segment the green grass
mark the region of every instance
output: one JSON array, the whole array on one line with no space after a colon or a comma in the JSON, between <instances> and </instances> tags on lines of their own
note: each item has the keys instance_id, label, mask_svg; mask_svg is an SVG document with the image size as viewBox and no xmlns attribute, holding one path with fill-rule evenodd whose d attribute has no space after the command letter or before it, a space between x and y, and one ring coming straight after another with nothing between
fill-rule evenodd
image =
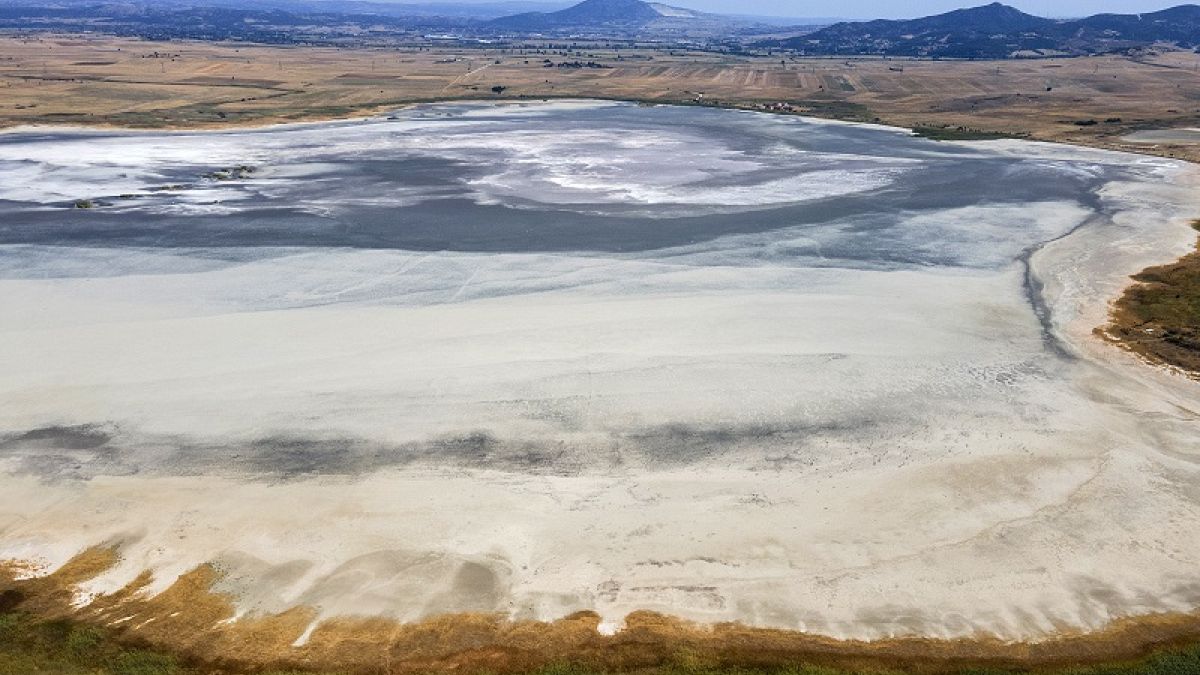
<instances>
[{"instance_id":1,"label":"green grass","mask_svg":"<svg viewBox=\"0 0 1200 675\"><path fill-rule=\"evenodd\" d=\"M61 620L44 621L18 611L0 612L0 675L209 675L218 672L222 675L298 675L344 675L339 673L291 670L242 671L224 668L219 671L181 663L174 655L155 650L128 646L118 642L110 631L94 627Z\"/></svg>"},{"instance_id":2,"label":"green grass","mask_svg":"<svg viewBox=\"0 0 1200 675\"><path fill-rule=\"evenodd\" d=\"M1141 284L1130 287L1118 301L1114 315L1115 323L1108 333L1120 339L1133 350L1159 362L1170 364L1200 375L1200 249L1174 263L1147 269L1132 277ZM1200 220L1192 226L1200 231Z\"/></svg>"},{"instance_id":3,"label":"green grass","mask_svg":"<svg viewBox=\"0 0 1200 675\"><path fill-rule=\"evenodd\" d=\"M918 126L913 128L913 132L918 136L934 140L945 141L990 140L1012 138L1021 138L1014 134L981 130L964 127Z\"/></svg>"},{"instance_id":4,"label":"green grass","mask_svg":"<svg viewBox=\"0 0 1200 675\"><path fill-rule=\"evenodd\" d=\"M1096 666L1082 666L1046 669L997 668L966 668L951 672L955 675L1200 675L1200 644L1188 647L1161 651L1143 660L1127 663ZM675 657L670 664L654 671L654 675L904 675L908 672L922 673L947 671L919 670L912 671L879 669L861 670L849 670L833 667L801 664L767 669L754 669L699 665ZM546 666L533 675L606 675L598 671L568 664Z\"/></svg>"},{"instance_id":5,"label":"green grass","mask_svg":"<svg viewBox=\"0 0 1200 675\"><path fill-rule=\"evenodd\" d=\"M105 631L88 626L78 625L63 621L41 621L20 612L0 613L0 675L189 675L177 663L175 658L166 654L118 645Z\"/></svg>"},{"instance_id":6,"label":"green grass","mask_svg":"<svg viewBox=\"0 0 1200 675\"><path fill-rule=\"evenodd\" d=\"M18 611L0 612L0 675L214 675L343 675L338 673L297 670L241 670L226 665L216 669L185 663L169 653L120 644L108 630L59 620L46 621ZM1121 664L1034 670L1006 668L968 668L950 672L954 675L1200 675L1200 644L1158 652L1143 660ZM715 664L686 650L681 650L667 659L661 667L637 671L636 675L902 675L907 672L930 673L948 671L927 669L914 671L878 669L860 670L803 664L759 669L735 667ZM560 663L541 668L528 675L613 675L602 670L572 663ZM465 675L489 675L485 673L461 673Z\"/></svg>"},{"instance_id":7,"label":"green grass","mask_svg":"<svg viewBox=\"0 0 1200 675\"><path fill-rule=\"evenodd\" d=\"M795 105L805 109L804 115L849 121L873 123L879 121L869 108L861 104L834 99L825 100L819 99L808 99L793 102Z\"/></svg>"}]
</instances>

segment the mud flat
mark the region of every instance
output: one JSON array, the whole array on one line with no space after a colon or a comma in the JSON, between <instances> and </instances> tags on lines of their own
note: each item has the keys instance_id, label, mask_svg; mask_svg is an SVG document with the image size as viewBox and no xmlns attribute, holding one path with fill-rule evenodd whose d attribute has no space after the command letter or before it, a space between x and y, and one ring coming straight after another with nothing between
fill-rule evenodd
<instances>
[{"instance_id":1,"label":"mud flat","mask_svg":"<svg viewBox=\"0 0 1200 675\"><path fill-rule=\"evenodd\" d=\"M237 659L234 637L269 625L280 662L339 663L368 634L395 660L452 659L470 645L541 655L520 667L565 654L522 647L509 632L568 631L566 640L635 640L650 622L674 636L720 624L748 654L782 639L796 650L831 639L943 645L985 662L1007 641L1045 642L1058 635L1173 624L1163 640L1184 639L1200 602L1195 382L1146 365L1093 334L1132 273L1186 253L1194 243L1196 169L1172 160L1016 141L937 143L891 129L738 112L581 102L513 106L445 105L415 108L385 119L215 134L21 130L0 134L0 430L0 554L22 575L70 590L45 603L166 645L186 634L189 653ZM110 551L89 574L54 577L84 550ZM423 653L416 635L453 646ZM1125 645L1154 645L1154 629Z\"/></svg>"}]
</instances>

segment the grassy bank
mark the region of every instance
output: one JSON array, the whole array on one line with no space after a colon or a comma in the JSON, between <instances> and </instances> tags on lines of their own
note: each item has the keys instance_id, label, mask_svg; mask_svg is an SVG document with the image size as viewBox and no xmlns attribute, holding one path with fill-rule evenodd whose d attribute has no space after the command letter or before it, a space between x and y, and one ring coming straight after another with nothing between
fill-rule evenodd
<instances>
[{"instance_id":1,"label":"grassy bank","mask_svg":"<svg viewBox=\"0 0 1200 675\"><path fill-rule=\"evenodd\" d=\"M166 652L124 644L109 630L64 620L41 620L30 614L14 610L0 613L0 675L343 675L334 671L280 670L245 669L234 664L212 665L192 663ZM705 663L685 652L668 656L661 667L636 671L643 675L899 675L903 673L952 673L958 675L1013 675L1031 673L1050 675L1195 675L1200 672L1200 644L1159 651L1141 660L1101 666L1068 666L1040 670L976 667L949 671L935 666L891 670L878 668L851 670L803 663L767 669L751 669L728 665ZM560 664L539 668L530 675L607 675L582 665ZM371 673L419 672L381 667Z\"/></svg>"},{"instance_id":2,"label":"grassy bank","mask_svg":"<svg viewBox=\"0 0 1200 675\"><path fill-rule=\"evenodd\" d=\"M108 630L62 620L42 621L29 614L14 611L0 613L0 675L206 675L218 673L225 675L240 675L249 671L184 664L174 655L156 650L120 644ZM300 675L291 671L256 671L256 675Z\"/></svg>"},{"instance_id":3,"label":"grassy bank","mask_svg":"<svg viewBox=\"0 0 1200 675\"><path fill-rule=\"evenodd\" d=\"M1127 289L1114 306L1112 322L1104 333L1132 351L1153 362L1178 368L1195 377L1200 377L1200 247L1198 250L1171 264L1148 268L1133 277L1136 283ZM1200 232L1200 219L1192 225Z\"/></svg>"},{"instance_id":4,"label":"grassy bank","mask_svg":"<svg viewBox=\"0 0 1200 675\"><path fill-rule=\"evenodd\" d=\"M1027 136L1009 133L982 130L961 126L929 126L919 125L912 128L915 135L933 140L952 141L992 140L999 139L1022 138Z\"/></svg>"}]
</instances>

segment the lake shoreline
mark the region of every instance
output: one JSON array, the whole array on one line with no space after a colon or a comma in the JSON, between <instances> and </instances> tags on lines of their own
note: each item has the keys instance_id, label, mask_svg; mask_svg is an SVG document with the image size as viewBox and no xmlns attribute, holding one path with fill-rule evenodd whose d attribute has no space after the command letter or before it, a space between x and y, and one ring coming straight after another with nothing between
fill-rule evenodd
<instances>
[{"instance_id":1,"label":"lake shoreline","mask_svg":"<svg viewBox=\"0 0 1200 675\"><path fill-rule=\"evenodd\" d=\"M1192 659L1200 664L1200 613L1166 613L1116 619L1097 631L1067 630L1033 642L1008 641L984 634L956 639L907 636L868 641L831 639L814 633L749 627L734 622L708 626L653 612L635 612L616 634L601 630L601 616L585 610L553 622L517 621L490 614L450 614L406 624L378 618L350 617L328 619L311 628L316 610L299 606L281 614L239 617L229 597L212 589L223 573L207 564L189 571L164 592L151 598L138 592L148 581L148 571L127 587L110 594L94 596L86 607L73 604L83 584L120 560L118 549L94 548L80 554L49 575L29 577L21 566L0 566L0 636L6 625L53 623L65 641L54 649L69 653L70 636L86 632L96 645L136 650L179 665L183 673L221 672L227 675L282 671L302 673L376 673L383 663L388 673L488 673L516 675L566 669L573 673L769 673L811 667L826 675L864 673L1003 674L1028 672L1108 675L1157 672L1145 669L1157 659ZM0 641L0 667L7 646Z\"/></svg>"},{"instance_id":2,"label":"lake shoreline","mask_svg":"<svg viewBox=\"0 0 1200 675\"><path fill-rule=\"evenodd\" d=\"M953 672L964 667L1055 668L1063 664L1124 663L1167 645L1191 645L1200 640L1200 618L1192 613L1154 613L1111 621L1090 620L1087 625L1107 625L1092 632L1059 628L1034 642L1005 641L978 630L979 637L952 639L920 637L855 641L816 637L820 631L748 628L738 623L701 624L641 610L629 614L624 630L604 636L600 614L584 610L555 621L515 621L488 614L449 614L407 623L384 619L339 619L317 622L311 608L300 604L280 614L251 615L242 621L224 623L237 614L226 595L213 589L225 572L209 563L189 570L160 594L144 593L149 572L142 572L132 584L97 596L80 610L73 607L82 583L111 568L121 557L117 549L79 555L49 575L20 581L21 569L13 567L4 583L12 609L118 627L131 643L144 642L207 665L245 662L251 667L301 666L344 667L366 671L401 654L427 654L427 659L410 670L462 669L497 672L529 672L571 658L602 671L671 668L680 660L701 669L711 667L773 668L803 661L843 668L900 666L925 672ZM247 654L247 645L276 645ZM287 653L285 658L261 660L272 653Z\"/></svg>"},{"instance_id":3,"label":"lake shoreline","mask_svg":"<svg viewBox=\"0 0 1200 675\"><path fill-rule=\"evenodd\" d=\"M82 122L78 120L23 122L0 121L0 133L29 129L152 132L205 132L269 130L283 127L326 123L367 121L393 112L426 105L459 104L527 105L531 104L588 100L654 106L693 107L740 111L889 128L941 141L979 141L1012 139L1173 159L1196 164L1200 161L1174 155L1158 148L1157 143L1128 141L1118 136L1119 142L1106 142L1086 138L1073 141L1037 138L1030 135L995 133L932 123L907 126L887 122L856 109L834 105L797 106L792 109L781 109L760 101L671 99L594 95L571 94L510 97L451 96L399 100L336 112L283 114L190 123L148 124L123 124L116 122Z\"/></svg>"}]
</instances>

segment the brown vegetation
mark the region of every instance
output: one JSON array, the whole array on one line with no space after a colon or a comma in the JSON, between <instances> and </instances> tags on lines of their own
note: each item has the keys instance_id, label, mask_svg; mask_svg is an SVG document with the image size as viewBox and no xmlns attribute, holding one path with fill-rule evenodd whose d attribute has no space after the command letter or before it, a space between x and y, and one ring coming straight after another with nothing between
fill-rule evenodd
<instances>
[{"instance_id":1,"label":"brown vegetation","mask_svg":"<svg viewBox=\"0 0 1200 675\"><path fill-rule=\"evenodd\" d=\"M903 61L876 59L787 59L628 47L617 50L605 44L580 44L573 50L544 50L544 43L473 49L421 45L381 48L296 47L192 42L161 43L90 35L20 37L0 36L0 126L36 123L195 128L333 118L375 112L414 102L470 98L499 99L589 97L741 107L922 128L930 135L954 138L966 130L973 137L1013 136L1137 151L1200 160L1200 146L1185 144L1129 144L1121 137L1136 129L1200 126L1200 104L1194 95L1200 54L1180 51L1141 56L1002 61ZM603 68L545 68L544 59L583 60Z\"/></svg>"},{"instance_id":2,"label":"brown vegetation","mask_svg":"<svg viewBox=\"0 0 1200 675\"><path fill-rule=\"evenodd\" d=\"M1196 251L1171 264L1148 268L1133 277L1134 282L1114 304L1110 325L1101 334L1154 363L1174 367L1196 378L1200 378L1200 246ZM1200 220L1192 225L1200 231Z\"/></svg>"},{"instance_id":3,"label":"brown vegetation","mask_svg":"<svg viewBox=\"0 0 1200 675\"><path fill-rule=\"evenodd\" d=\"M964 639L897 638L870 642L836 640L798 632L723 624L707 627L647 611L628 616L626 629L611 637L598 633L599 616L584 611L554 622L512 621L497 615L469 614L447 615L405 625L379 618L340 618L321 621L302 646L292 646L316 618L313 609L297 608L277 615L245 617L235 620L232 600L211 590L220 573L209 565L196 568L157 596L144 593L150 577L144 574L118 592L100 596L78 609L72 604L79 584L101 573L119 561L115 550L100 548L85 551L52 574L19 580L17 568L0 569L0 612L18 611L45 619L64 620L109 631L122 643L176 654L183 662L237 673L273 668L317 669L351 673L460 672L527 673L556 664L571 663L597 673L677 667L683 658L695 669L766 669L804 664L861 672L951 673L974 667L1038 669L1138 659L1166 646L1193 644L1200 640L1200 615L1157 615L1115 622L1105 630L1088 634L1066 634L1039 643L1008 643L986 636Z\"/></svg>"}]
</instances>

